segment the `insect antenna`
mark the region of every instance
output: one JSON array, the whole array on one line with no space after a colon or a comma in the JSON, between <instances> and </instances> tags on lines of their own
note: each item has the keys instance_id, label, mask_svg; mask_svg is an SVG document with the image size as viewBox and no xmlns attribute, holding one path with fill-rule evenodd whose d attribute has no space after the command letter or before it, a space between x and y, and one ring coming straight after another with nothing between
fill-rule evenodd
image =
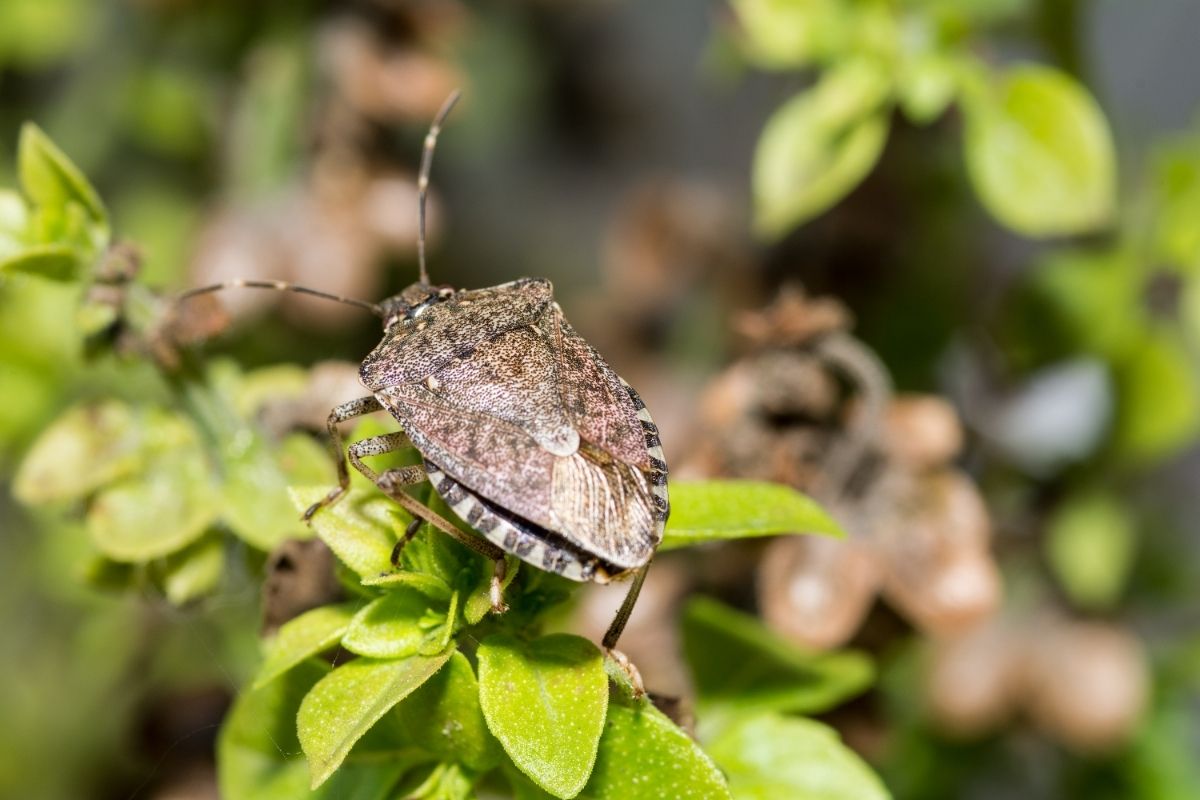
<instances>
[{"instance_id":1,"label":"insect antenna","mask_svg":"<svg viewBox=\"0 0 1200 800\"><path fill-rule=\"evenodd\" d=\"M429 285L426 263L426 202L433 155L442 125L462 94L457 88L445 100L436 115L430 129L425 138L418 179L418 255L420 284ZM253 288L286 291L317 297L365 309L381 318L386 316L382 307L377 304L337 295L284 281L237 279L192 289L179 294L176 301L181 302L195 296L236 288Z\"/></svg>"},{"instance_id":2,"label":"insect antenna","mask_svg":"<svg viewBox=\"0 0 1200 800\"><path fill-rule=\"evenodd\" d=\"M283 281L236 279L192 289L179 294L176 301L181 302L198 295L207 294L234 288L252 288L294 292L337 302L364 309L381 318L385 316L383 309L377 304L338 295Z\"/></svg>"},{"instance_id":3,"label":"insect antenna","mask_svg":"<svg viewBox=\"0 0 1200 800\"><path fill-rule=\"evenodd\" d=\"M455 88L443 103L435 117L430 129L425 138L418 180L418 244L419 278L421 284L428 285L429 281L426 263L426 201L433 154L442 125L461 95L460 91Z\"/></svg>"}]
</instances>

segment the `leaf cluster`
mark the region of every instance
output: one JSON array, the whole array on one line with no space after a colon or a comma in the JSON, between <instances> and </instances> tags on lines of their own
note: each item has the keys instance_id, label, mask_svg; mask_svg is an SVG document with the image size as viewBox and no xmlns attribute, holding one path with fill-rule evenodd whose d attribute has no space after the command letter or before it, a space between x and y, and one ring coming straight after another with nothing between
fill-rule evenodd
<instances>
[{"instance_id":1,"label":"leaf cluster","mask_svg":"<svg viewBox=\"0 0 1200 800\"><path fill-rule=\"evenodd\" d=\"M25 273L62 281L77 280L109 244L111 232L108 214L96 191L78 169L37 126L29 122L22 130L18 148L17 169L23 191L0 190L0 276L10 273Z\"/></svg>"},{"instance_id":2,"label":"leaf cluster","mask_svg":"<svg viewBox=\"0 0 1200 800\"><path fill-rule=\"evenodd\" d=\"M41 433L20 464L13 486L15 497L29 505L82 510L86 532L97 554L85 577L107 589L151 584L178 605L215 591L225 567L226 533L265 552L288 538L312 536L292 509L285 492L288 482L334 479L325 451L310 437L296 432L274 442L255 423L254 399L268 382L277 390L303 376L302 370L266 370L244 376L230 364L218 363L209 371L206 382L191 386L190 395L204 394L210 414L204 419L220 421L217 431L232 438L218 442L199 418L183 409L109 399L84 403L70 408Z\"/></svg>"},{"instance_id":3,"label":"leaf cluster","mask_svg":"<svg viewBox=\"0 0 1200 800\"><path fill-rule=\"evenodd\" d=\"M1026 236L1043 237L1088 232L1109 223L1115 203L1115 159L1111 133L1097 102L1073 78L1054 68L1033 64L996 66L977 53L979 30L1020 10L1021 2L857 2L843 0L733 0L740 48L751 65L770 71L815 70L815 83L783 104L766 123L757 148L752 173L758 230L774 238L829 209L853 190L874 167L882 153L895 111L916 125L929 125L955 104L965 119L964 154L968 177L983 206L1003 225Z\"/></svg>"},{"instance_id":4,"label":"leaf cluster","mask_svg":"<svg viewBox=\"0 0 1200 800\"><path fill-rule=\"evenodd\" d=\"M592 643L575 635L544 632L545 612L569 597L573 584L512 560L504 592L511 611L491 614L489 561L430 527L421 528L393 564L394 547L412 518L379 492L357 486L342 501L314 517L314 530L358 579L347 581L350 601L311 610L285 624L266 645L263 663L250 691L239 699L222 732L219 758L222 792L230 796L296 797L310 781L312 796L340 796L351 788L369 797L471 798L478 786L510 791L517 798L760 797L771 784L806 793L803 797L884 797L877 779L823 726L784 715L825 709L868 688L874 677L869 659L859 653L816 654L799 651L750 617L711 601L697 601L689 610L684 628L706 725L703 738L726 757L716 761L647 699L635 697L624 673ZM780 487L752 483L712 484L679 484L683 524L668 527L667 542L676 545L802 530L836 533L836 526L811 502ZM292 488L293 503L300 510L325 494L325 486ZM742 512L766 496L780 500L783 510L755 517ZM428 488L420 498L451 519L453 515ZM775 738L775 750L762 759L761 736ZM704 505L710 495L724 502Z\"/></svg>"}]
</instances>

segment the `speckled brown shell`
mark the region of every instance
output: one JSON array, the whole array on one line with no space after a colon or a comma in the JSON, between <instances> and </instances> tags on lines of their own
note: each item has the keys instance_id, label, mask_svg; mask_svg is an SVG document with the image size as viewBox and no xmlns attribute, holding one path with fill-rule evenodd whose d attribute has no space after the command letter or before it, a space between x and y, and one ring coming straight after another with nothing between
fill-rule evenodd
<instances>
[{"instance_id":1,"label":"speckled brown shell","mask_svg":"<svg viewBox=\"0 0 1200 800\"><path fill-rule=\"evenodd\" d=\"M570 326L553 298L549 281L524 279L492 288L459 292L394 325L362 365L360 380L394 416L425 459L432 484L456 513L498 546L528 562L573 579L601 581L647 564L660 542L668 512L667 471L656 428L639 397Z\"/></svg>"}]
</instances>

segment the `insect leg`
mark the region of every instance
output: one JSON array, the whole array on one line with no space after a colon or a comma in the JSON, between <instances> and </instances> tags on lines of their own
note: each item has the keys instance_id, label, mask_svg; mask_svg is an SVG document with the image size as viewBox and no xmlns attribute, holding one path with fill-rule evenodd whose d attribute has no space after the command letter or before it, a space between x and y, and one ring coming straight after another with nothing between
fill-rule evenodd
<instances>
[{"instance_id":1,"label":"insect leg","mask_svg":"<svg viewBox=\"0 0 1200 800\"><path fill-rule=\"evenodd\" d=\"M503 561L503 551L486 540L461 530L449 521L412 496L402 491L389 492L389 495L414 516L420 517L473 551L493 561Z\"/></svg>"},{"instance_id":2,"label":"insect leg","mask_svg":"<svg viewBox=\"0 0 1200 800\"><path fill-rule=\"evenodd\" d=\"M399 450L409 445L408 437L402 432L393 432L354 442L348 447L348 461L357 470L386 493L390 495L401 487L419 483L426 479L426 473L421 466L412 466L387 469L381 475L363 462L362 458L368 456L382 455Z\"/></svg>"},{"instance_id":3,"label":"insect leg","mask_svg":"<svg viewBox=\"0 0 1200 800\"><path fill-rule=\"evenodd\" d=\"M379 475L362 461L363 457L391 452L407 445L409 439L401 432L395 432L352 443L348 448L349 460L351 464L412 515L429 523L474 551L493 561L503 561L503 551L492 543L462 530L420 501L403 491L403 487L426 481L427 475L423 467L415 466L390 469Z\"/></svg>"},{"instance_id":4,"label":"insect leg","mask_svg":"<svg viewBox=\"0 0 1200 800\"><path fill-rule=\"evenodd\" d=\"M508 609L502 598L502 587L506 574L506 564L503 551L492 543L464 531L404 491L404 487L417 484L428 478L423 466L414 466L388 469L380 475L362 461L363 457L388 453L407 446L409 439L403 432L395 432L351 443L348 449L349 462L414 517L390 554L392 565L398 565L402 549L416 534L422 521L426 521L475 552L491 560L494 566L490 589L490 597L494 612L500 613Z\"/></svg>"},{"instance_id":5,"label":"insect leg","mask_svg":"<svg viewBox=\"0 0 1200 800\"><path fill-rule=\"evenodd\" d=\"M602 640L602 646L608 655L625 671L633 686L635 695L639 697L645 694L644 685L639 671L624 653L616 649L616 645L631 615L645 580L649 564L639 569L635 574L631 585L622 604Z\"/></svg>"},{"instance_id":6,"label":"insect leg","mask_svg":"<svg viewBox=\"0 0 1200 800\"><path fill-rule=\"evenodd\" d=\"M424 504L397 487L394 491L387 491L391 497L416 518L425 520L473 551L493 561L493 574L490 587L490 597L493 613L502 613L507 610L507 605L503 602L502 589L507 570L504 553L501 549L486 540L463 531ZM409 538L407 529L405 537L399 540L393 554L393 563L398 563L400 551ZM415 535L416 529L410 526L409 530Z\"/></svg>"},{"instance_id":7,"label":"insect leg","mask_svg":"<svg viewBox=\"0 0 1200 800\"><path fill-rule=\"evenodd\" d=\"M502 613L508 610L508 606L503 600L503 583L507 575L507 562L502 555L500 558L493 561L493 572L489 589L489 597L493 613Z\"/></svg>"},{"instance_id":8,"label":"insect leg","mask_svg":"<svg viewBox=\"0 0 1200 800\"><path fill-rule=\"evenodd\" d=\"M326 497L310 506L301 517L307 522L320 509L337 501L347 491L349 484L349 474L340 434L337 426L341 422L383 409L375 396L368 396L340 404L331 411L327 419L327 428L329 436L329 447L337 468L338 486L329 492Z\"/></svg>"},{"instance_id":9,"label":"insect leg","mask_svg":"<svg viewBox=\"0 0 1200 800\"><path fill-rule=\"evenodd\" d=\"M390 561L393 567L399 567L400 558L404 547L413 539L418 531L425 521L419 517L413 517L401 538L397 540L390 557Z\"/></svg>"}]
</instances>

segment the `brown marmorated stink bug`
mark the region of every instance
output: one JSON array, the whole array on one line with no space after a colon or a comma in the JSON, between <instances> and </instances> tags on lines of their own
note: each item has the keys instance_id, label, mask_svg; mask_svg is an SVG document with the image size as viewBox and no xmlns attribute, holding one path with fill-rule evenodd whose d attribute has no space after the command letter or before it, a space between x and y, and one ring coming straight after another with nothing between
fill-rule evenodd
<instances>
[{"instance_id":1,"label":"brown marmorated stink bug","mask_svg":"<svg viewBox=\"0 0 1200 800\"><path fill-rule=\"evenodd\" d=\"M310 294L367 309L383 319L384 338L361 364L360 379L371 395L336 406L328 416L328 429L340 484L303 514L306 520L343 496L349 485L348 461L415 517L394 554L426 521L494 562L491 602L496 613L505 610L501 594L506 554L572 580L602 582L631 577L633 584L601 644L636 678L636 672L614 648L633 607L650 562L662 538L668 514L667 469L656 426L640 397L567 322L546 279L526 278L486 289L466 290L430 285L425 262L425 200L434 147L442 124L459 96L455 91L443 105L426 137L419 176L419 281L377 305L278 281L235 280L187 291L181 298L237 287L276 289ZM401 424L401 431L354 442L344 451L338 423L385 409ZM402 489L427 479L455 513L484 537L468 535ZM391 452L412 445L422 455L424 465L389 469L380 474L362 462L363 457Z\"/></svg>"}]
</instances>

